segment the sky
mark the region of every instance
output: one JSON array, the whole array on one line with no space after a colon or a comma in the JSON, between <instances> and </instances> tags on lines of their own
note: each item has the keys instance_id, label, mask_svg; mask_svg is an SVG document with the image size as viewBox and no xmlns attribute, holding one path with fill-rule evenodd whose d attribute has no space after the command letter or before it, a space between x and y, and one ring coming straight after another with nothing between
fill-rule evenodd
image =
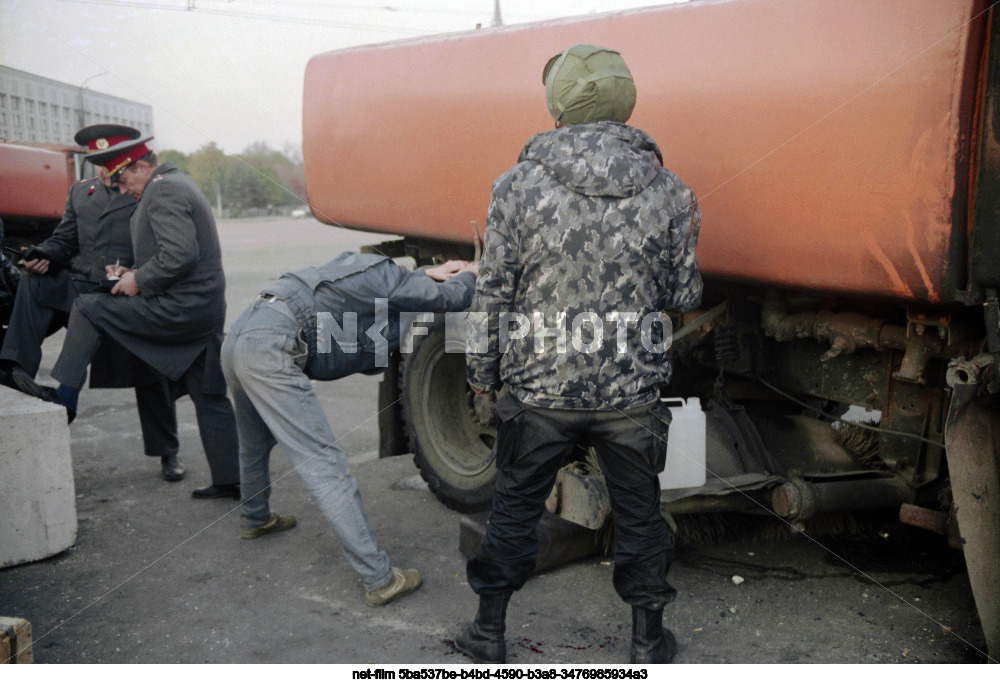
<instances>
[{"instance_id":1,"label":"sky","mask_svg":"<svg viewBox=\"0 0 1000 683\"><path fill-rule=\"evenodd\" d=\"M71 84L152 105L156 138L152 148L190 153L213 141L227 154L238 154L251 144L263 141L276 150L301 147L302 86L306 64L311 56L351 46L382 43L491 26L495 0L0 0L0 64ZM505 25L662 4L669 0L500 0L500 14Z\"/></svg>"}]
</instances>

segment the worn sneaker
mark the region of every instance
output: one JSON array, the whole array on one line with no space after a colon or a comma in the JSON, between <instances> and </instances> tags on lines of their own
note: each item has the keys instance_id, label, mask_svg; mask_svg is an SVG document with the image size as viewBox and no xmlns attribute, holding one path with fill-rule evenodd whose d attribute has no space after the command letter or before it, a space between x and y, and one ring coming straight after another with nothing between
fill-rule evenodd
<instances>
[{"instance_id":1,"label":"worn sneaker","mask_svg":"<svg viewBox=\"0 0 1000 683\"><path fill-rule=\"evenodd\" d=\"M259 527L248 527L240 525L240 537L243 539L254 539L261 536L290 529L296 525L296 518L291 515L282 515L272 512L268 521L263 525Z\"/></svg>"},{"instance_id":2,"label":"worn sneaker","mask_svg":"<svg viewBox=\"0 0 1000 683\"><path fill-rule=\"evenodd\" d=\"M392 567L393 579L390 583L380 588L365 593L365 602L368 606L375 607L382 606L391 601L415 591L421 584L421 579L419 571L415 569L402 570Z\"/></svg>"}]
</instances>

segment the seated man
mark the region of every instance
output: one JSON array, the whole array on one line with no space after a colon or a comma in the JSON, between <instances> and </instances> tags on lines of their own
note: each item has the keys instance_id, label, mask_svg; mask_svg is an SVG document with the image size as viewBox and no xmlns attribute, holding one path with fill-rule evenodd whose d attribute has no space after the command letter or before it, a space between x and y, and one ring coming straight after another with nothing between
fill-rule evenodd
<instances>
[{"instance_id":1,"label":"seated man","mask_svg":"<svg viewBox=\"0 0 1000 683\"><path fill-rule=\"evenodd\" d=\"M295 517L275 514L267 504L270 493L269 454L279 442L323 514L335 532L352 567L366 586L365 603L377 607L417 589L422 579L416 569L401 570L391 566L388 555L379 548L364 511L357 483L350 473L345 455L336 441L310 380L334 380L357 372L374 373L386 368L389 353L400 346L400 313L457 311L465 309L471 300L478 264L455 261L419 272L407 272L384 256L344 253L322 267L310 267L282 277L257 298L232 326L222 348L222 364L234 400L240 443L240 472L242 497L240 537L248 540L294 527Z\"/></svg>"},{"instance_id":2,"label":"seated man","mask_svg":"<svg viewBox=\"0 0 1000 683\"><path fill-rule=\"evenodd\" d=\"M44 339L66 325L69 313L78 295L100 291L107 264L131 265L133 258L129 224L137 203L132 197L119 193L117 186L111 183L105 169L100 168L98 177L75 184L70 190L62 219L50 237L25 253L22 262L28 274L22 278L12 311L7 335L0 350L0 383L24 391L38 371L42 356L41 346ZM92 371L91 386L95 388L134 386L146 455L160 458L162 475L169 481L182 480L184 472L177 455L179 447L175 410L164 379L129 355L129 361L112 364L109 353L101 354ZM74 139L91 150L140 136L139 131L126 126L99 123L78 131Z\"/></svg>"}]
</instances>

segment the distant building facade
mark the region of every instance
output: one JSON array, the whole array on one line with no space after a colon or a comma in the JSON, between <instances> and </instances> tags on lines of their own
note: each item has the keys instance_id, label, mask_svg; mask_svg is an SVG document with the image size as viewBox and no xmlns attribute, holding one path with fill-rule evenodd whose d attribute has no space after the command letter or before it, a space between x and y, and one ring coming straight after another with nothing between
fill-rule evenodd
<instances>
[{"instance_id":1,"label":"distant building facade","mask_svg":"<svg viewBox=\"0 0 1000 683\"><path fill-rule=\"evenodd\" d=\"M76 131L85 126L96 123L112 123L130 126L138 129L148 136L154 134L152 106L93 91L80 85L72 85L0 65L0 141L66 144L74 144L73 137Z\"/></svg>"}]
</instances>

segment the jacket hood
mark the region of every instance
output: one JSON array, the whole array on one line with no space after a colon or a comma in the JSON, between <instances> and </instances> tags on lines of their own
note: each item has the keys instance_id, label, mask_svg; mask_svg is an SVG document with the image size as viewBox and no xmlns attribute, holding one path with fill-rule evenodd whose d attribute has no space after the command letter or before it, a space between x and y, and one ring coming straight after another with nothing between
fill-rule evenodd
<instances>
[{"instance_id":1,"label":"jacket hood","mask_svg":"<svg viewBox=\"0 0 1000 683\"><path fill-rule=\"evenodd\" d=\"M595 123L567 126L535 135L526 143L519 160L539 163L550 171L560 183L576 193L590 196L632 197L643 191L656 176L662 167L662 156L656 143L649 135L638 129L621 123L604 121Z\"/></svg>"}]
</instances>

